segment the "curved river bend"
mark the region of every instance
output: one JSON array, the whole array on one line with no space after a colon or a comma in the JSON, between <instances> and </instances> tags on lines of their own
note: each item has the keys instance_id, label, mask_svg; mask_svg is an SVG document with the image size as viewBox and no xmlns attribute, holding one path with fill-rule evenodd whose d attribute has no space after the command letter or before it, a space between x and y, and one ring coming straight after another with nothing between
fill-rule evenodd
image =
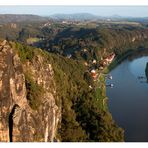
<instances>
[{"instance_id":1,"label":"curved river bend","mask_svg":"<svg viewBox=\"0 0 148 148\"><path fill-rule=\"evenodd\" d=\"M107 93L109 110L112 114L113 118L118 125L124 129L125 133L125 141L130 142L144 142L148 141L148 83L146 83L146 78L138 78L139 76L143 76L145 77L145 72L146 64L148 61L148 56L143 56L145 57L140 57L135 59L131 61L128 58L124 61L113 70L109 73L113 76L113 80L106 80L107 85L108 83L113 83L114 87L113 88L107 87Z\"/></svg>"}]
</instances>

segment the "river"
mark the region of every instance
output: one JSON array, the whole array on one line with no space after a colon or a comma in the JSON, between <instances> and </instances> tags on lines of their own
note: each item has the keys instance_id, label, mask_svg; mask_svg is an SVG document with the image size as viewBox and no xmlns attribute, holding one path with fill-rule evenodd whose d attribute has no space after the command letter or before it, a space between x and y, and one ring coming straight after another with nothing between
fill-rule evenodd
<instances>
[{"instance_id":1,"label":"river","mask_svg":"<svg viewBox=\"0 0 148 148\"><path fill-rule=\"evenodd\" d=\"M136 57L131 59L129 58L123 61L123 62L110 72L113 78L112 80L107 79L106 82L108 84L114 84L114 88L107 87L107 92L109 110L112 114L113 118L118 125L124 129L125 133L125 141L128 142L148 142L148 83L146 82L146 78L140 79L139 80L138 76L144 76L145 78L145 72L146 64L148 61L148 56L139 56L141 57Z\"/></svg>"}]
</instances>

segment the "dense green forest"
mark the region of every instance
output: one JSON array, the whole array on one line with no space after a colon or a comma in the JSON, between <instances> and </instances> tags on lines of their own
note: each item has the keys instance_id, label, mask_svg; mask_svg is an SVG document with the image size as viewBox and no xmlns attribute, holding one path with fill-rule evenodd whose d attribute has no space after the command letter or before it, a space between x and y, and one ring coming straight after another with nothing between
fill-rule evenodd
<instances>
[{"instance_id":1,"label":"dense green forest","mask_svg":"<svg viewBox=\"0 0 148 148\"><path fill-rule=\"evenodd\" d=\"M148 46L146 42L147 38L148 30L146 25L136 26L137 25L117 24L100 24L96 22L95 25L91 23L86 23L80 25L74 24L64 24L60 22L54 22L50 21L46 22L41 21L39 22L27 22L9 23L0 25L0 38L5 38L11 41L15 41L44 49L50 52L56 53L60 54L64 56L72 55L72 58L75 59L84 60L88 62L95 58L95 59L100 60L104 56L106 56L113 51L116 55L120 55L127 50L131 49L147 47ZM87 49L87 52L83 53L83 49Z\"/></svg>"}]
</instances>

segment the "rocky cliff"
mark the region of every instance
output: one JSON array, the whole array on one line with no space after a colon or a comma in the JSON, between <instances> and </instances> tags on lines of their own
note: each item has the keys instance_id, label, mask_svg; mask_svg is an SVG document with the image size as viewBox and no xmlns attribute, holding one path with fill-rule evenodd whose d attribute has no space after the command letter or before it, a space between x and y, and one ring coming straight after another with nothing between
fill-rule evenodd
<instances>
[{"instance_id":1,"label":"rocky cliff","mask_svg":"<svg viewBox=\"0 0 148 148\"><path fill-rule=\"evenodd\" d=\"M41 54L37 54L30 60L32 61L27 60L22 62L17 51L6 41L1 41L0 44L0 141L5 142L13 141L16 142L22 142L43 141L47 142L48 141L52 141L56 140L56 132L59 120L60 120L60 110L57 106L55 102L56 98L56 91L54 79L54 73L51 64L47 62L45 58ZM39 91L35 93L32 90L34 89Z\"/></svg>"}]
</instances>

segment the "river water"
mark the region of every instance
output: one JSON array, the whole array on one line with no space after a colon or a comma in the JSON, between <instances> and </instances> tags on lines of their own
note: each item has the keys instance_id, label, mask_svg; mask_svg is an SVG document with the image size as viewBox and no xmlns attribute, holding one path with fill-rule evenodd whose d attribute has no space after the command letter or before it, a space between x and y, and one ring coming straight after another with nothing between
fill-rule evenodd
<instances>
[{"instance_id":1,"label":"river water","mask_svg":"<svg viewBox=\"0 0 148 148\"><path fill-rule=\"evenodd\" d=\"M146 78L140 79L137 77L142 76L146 77L145 76L145 72L146 64L148 61L148 56L140 56L142 57L138 57L131 59L133 60L127 59L123 61L123 62L110 72L113 78L112 80L106 80L107 85L108 84L114 84L114 88L107 87L107 93L109 110L112 114L113 118L118 125L124 129L125 133L125 141L130 142L148 142L148 83L146 82Z\"/></svg>"}]
</instances>

